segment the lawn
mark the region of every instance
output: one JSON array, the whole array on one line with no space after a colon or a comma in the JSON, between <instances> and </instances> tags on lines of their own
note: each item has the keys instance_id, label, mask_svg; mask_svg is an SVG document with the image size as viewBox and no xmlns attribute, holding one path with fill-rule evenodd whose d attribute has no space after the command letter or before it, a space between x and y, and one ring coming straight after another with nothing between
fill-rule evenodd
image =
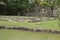
<instances>
[{"instance_id":1,"label":"lawn","mask_svg":"<svg viewBox=\"0 0 60 40\"><path fill-rule=\"evenodd\" d=\"M0 29L0 40L60 40L60 34L54 34L50 33L38 32L32 32L28 31L16 30L12 30L4 29ZM60 30L59 21L57 20L53 20L51 21L36 22L29 22L25 21L23 22L13 21L0 21L0 26L4 26L11 27L15 26L18 27L24 27L36 29L36 28L45 29L46 29L59 30L60 32ZM4 18L2 19L4 20ZM6 16L5 17L6 19Z\"/></svg>"},{"instance_id":2,"label":"lawn","mask_svg":"<svg viewBox=\"0 0 60 40\"><path fill-rule=\"evenodd\" d=\"M33 32L24 31L16 30L12 30L0 29L0 40L60 40L60 34L55 34L47 33L43 33L39 32L41 33Z\"/></svg>"},{"instance_id":3,"label":"lawn","mask_svg":"<svg viewBox=\"0 0 60 40\"><path fill-rule=\"evenodd\" d=\"M58 24L58 20L51 20L53 21L49 21L37 22L32 22L34 23L30 22L30 23L26 21L24 22L12 21L11 22L7 21L0 21L0 26L4 26L11 27L13 26L22 27L34 28L35 30L35 28L46 29L51 29L56 30L60 30L60 28Z\"/></svg>"}]
</instances>

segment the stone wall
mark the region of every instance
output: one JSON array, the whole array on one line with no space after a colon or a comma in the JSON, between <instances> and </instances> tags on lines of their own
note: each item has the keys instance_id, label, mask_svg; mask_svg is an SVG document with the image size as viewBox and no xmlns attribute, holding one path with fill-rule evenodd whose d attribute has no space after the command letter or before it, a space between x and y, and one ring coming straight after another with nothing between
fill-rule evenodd
<instances>
[{"instance_id":1,"label":"stone wall","mask_svg":"<svg viewBox=\"0 0 60 40\"><path fill-rule=\"evenodd\" d=\"M23 27L18 27L14 26L12 27L0 26L0 29L5 29L16 30L20 30L27 31L36 32L40 32L51 33L56 34L60 34L60 31L49 29L36 29Z\"/></svg>"}]
</instances>

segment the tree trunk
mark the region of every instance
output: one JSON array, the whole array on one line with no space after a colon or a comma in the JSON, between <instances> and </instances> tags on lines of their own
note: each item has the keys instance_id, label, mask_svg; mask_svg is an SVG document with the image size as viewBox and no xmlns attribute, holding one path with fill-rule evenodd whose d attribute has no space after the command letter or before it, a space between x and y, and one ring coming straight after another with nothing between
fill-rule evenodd
<instances>
[{"instance_id":1,"label":"tree trunk","mask_svg":"<svg viewBox=\"0 0 60 40\"><path fill-rule=\"evenodd\" d=\"M53 17L53 7L50 7L51 11L50 10L51 14L50 12L50 17Z\"/></svg>"}]
</instances>

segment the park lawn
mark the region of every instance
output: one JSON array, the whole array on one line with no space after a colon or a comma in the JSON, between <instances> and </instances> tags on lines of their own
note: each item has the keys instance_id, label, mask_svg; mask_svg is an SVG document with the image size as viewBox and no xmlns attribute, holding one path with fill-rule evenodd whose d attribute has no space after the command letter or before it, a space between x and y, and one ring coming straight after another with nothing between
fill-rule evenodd
<instances>
[{"instance_id":1,"label":"park lawn","mask_svg":"<svg viewBox=\"0 0 60 40\"><path fill-rule=\"evenodd\" d=\"M0 40L60 40L60 34L55 34L47 33L43 33L39 32L41 33L35 32L30 32L26 31L14 30L10 30L4 29L0 29Z\"/></svg>"},{"instance_id":2,"label":"park lawn","mask_svg":"<svg viewBox=\"0 0 60 40\"><path fill-rule=\"evenodd\" d=\"M26 22L28 21L22 22L14 21L8 22L10 21L0 21L0 26L4 26L11 27L13 26L22 27L34 28L35 30L35 28L46 29L51 29L56 30L60 30L60 28L58 24L59 21L57 20L51 20L53 21L49 21L37 22Z\"/></svg>"}]
</instances>

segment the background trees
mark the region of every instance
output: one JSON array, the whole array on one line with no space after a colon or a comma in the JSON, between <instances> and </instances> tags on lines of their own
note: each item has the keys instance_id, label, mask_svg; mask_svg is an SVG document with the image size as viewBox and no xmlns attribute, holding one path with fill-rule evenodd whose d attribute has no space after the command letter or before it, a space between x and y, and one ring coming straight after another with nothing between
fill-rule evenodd
<instances>
[{"instance_id":1,"label":"background trees","mask_svg":"<svg viewBox=\"0 0 60 40\"><path fill-rule=\"evenodd\" d=\"M16 16L18 12L18 16L19 15L24 15L24 13L26 10L26 9L30 7L29 1L27 0L0 0L0 2L3 2L4 3L4 7L6 8L4 8L6 13L10 15L11 14L15 14ZM1 3L1 5L2 5L2 4ZM23 14L21 14L21 13L22 13Z\"/></svg>"},{"instance_id":2,"label":"background trees","mask_svg":"<svg viewBox=\"0 0 60 40\"><path fill-rule=\"evenodd\" d=\"M44 9L48 9L47 12L49 9L48 15L50 16L54 16L55 11L53 10L57 10L58 6L59 8L60 2L59 0L36 0L38 4L42 7L43 10L44 7L48 7Z\"/></svg>"},{"instance_id":3,"label":"background trees","mask_svg":"<svg viewBox=\"0 0 60 40\"><path fill-rule=\"evenodd\" d=\"M38 16L38 15L41 16L42 15L42 16L50 16L53 17L55 14L57 15L56 13L56 10L58 10L58 8L60 7L60 0L0 0L0 12L2 14L3 13L3 14L7 14L7 15L20 15L23 16L29 14L32 15L32 16L35 15L36 16L37 15ZM3 4L1 4L1 1ZM4 5L3 5L4 4Z\"/></svg>"}]
</instances>

